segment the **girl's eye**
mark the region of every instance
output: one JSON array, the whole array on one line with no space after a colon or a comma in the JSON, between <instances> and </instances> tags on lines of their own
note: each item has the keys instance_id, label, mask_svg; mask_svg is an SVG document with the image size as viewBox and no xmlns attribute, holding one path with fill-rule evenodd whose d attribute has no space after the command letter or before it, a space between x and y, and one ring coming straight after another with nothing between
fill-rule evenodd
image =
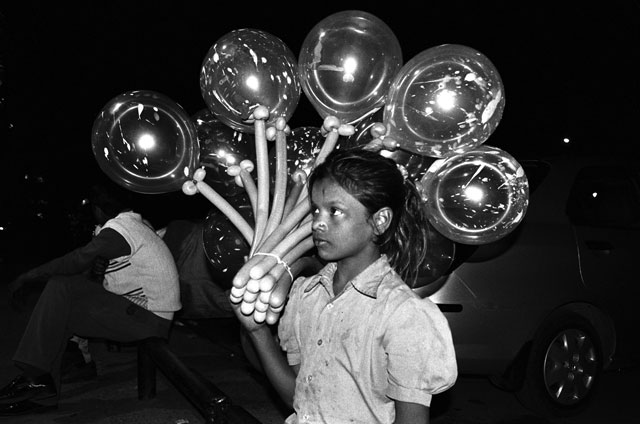
<instances>
[{"instance_id":1,"label":"girl's eye","mask_svg":"<svg viewBox=\"0 0 640 424\"><path fill-rule=\"evenodd\" d=\"M343 214L341 213L343 212L339 209L335 208L331 208L330 213L331 211L331 215L336 216Z\"/></svg>"}]
</instances>

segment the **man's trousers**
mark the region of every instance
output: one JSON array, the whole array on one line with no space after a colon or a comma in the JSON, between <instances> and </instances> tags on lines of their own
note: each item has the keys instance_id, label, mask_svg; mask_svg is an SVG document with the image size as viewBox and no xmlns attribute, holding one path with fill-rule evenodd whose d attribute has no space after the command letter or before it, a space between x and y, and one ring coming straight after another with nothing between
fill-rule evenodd
<instances>
[{"instance_id":1,"label":"man's trousers","mask_svg":"<svg viewBox=\"0 0 640 424\"><path fill-rule=\"evenodd\" d=\"M48 281L35 306L24 333L13 358L14 362L27 364L51 373L60 396L61 361L69 339L74 335L86 338L98 338L121 342L132 342L150 337L168 338L171 321L161 318L121 296L107 291L99 284L82 275L75 276L55 276Z\"/></svg>"}]
</instances>

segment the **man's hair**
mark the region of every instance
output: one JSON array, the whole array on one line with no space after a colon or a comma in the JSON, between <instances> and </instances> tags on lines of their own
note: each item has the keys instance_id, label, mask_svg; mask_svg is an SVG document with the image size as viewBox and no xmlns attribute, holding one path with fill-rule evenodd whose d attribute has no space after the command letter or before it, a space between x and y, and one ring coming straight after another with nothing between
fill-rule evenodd
<instances>
[{"instance_id":1,"label":"man's hair","mask_svg":"<svg viewBox=\"0 0 640 424\"><path fill-rule=\"evenodd\" d=\"M97 184L90 187L89 200L91 205L99 207L108 217L112 218L116 216L121 212L131 209L132 201L131 193L125 189L116 186L103 184Z\"/></svg>"}]
</instances>

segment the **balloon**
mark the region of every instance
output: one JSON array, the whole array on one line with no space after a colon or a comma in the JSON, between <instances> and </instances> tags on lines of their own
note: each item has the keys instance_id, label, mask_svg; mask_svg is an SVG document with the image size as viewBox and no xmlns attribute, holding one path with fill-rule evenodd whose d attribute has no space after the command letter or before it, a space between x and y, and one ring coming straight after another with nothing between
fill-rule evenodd
<instances>
[{"instance_id":1,"label":"balloon","mask_svg":"<svg viewBox=\"0 0 640 424\"><path fill-rule=\"evenodd\" d=\"M287 137L287 167L288 175L291 176L298 169L303 169L308 175L311 169L325 139L321 132L321 128L306 126L293 129ZM271 170L270 175L275 176L275 148L270 149L270 159L269 159Z\"/></svg>"},{"instance_id":2,"label":"balloon","mask_svg":"<svg viewBox=\"0 0 640 424\"><path fill-rule=\"evenodd\" d=\"M420 181L431 165L436 160L433 158L427 157L420 155L410 153L399 149L393 151L383 150L379 151L381 155L392 159L406 172L405 176L412 181Z\"/></svg>"},{"instance_id":3,"label":"balloon","mask_svg":"<svg viewBox=\"0 0 640 424\"><path fill-rule=\"evenodd\" d=\"M427 249L426 256L420 267L420 271L416 282L411 288L417 288L432 283L449 271L454 259L456 251L456 246L454 242L441 234L429 223L427 225Z\"/></svg>"},{"instance_id":4,"label":"balloon","mask_svg":"<svg viewBox=\"0 0 640 424\"><path fill-rule=\"evenodd\" d=\"M254 108L260 105L269 109L269 118L266 124L273 124L281 116L287 121L291 118L300 98L300 88L295 57L289 48L278 38L266 32L253 29L239 29L230 32L218 39L209 50L203 62L200 75L200 85L201 93L207 106L221 121L238 131L251 133L255 132L251 115Z\"/></svg>"},{"instance_id":5,"label":"balloon","mask_svg":"<svg viewBox=\"0 0 640 424\"><path fill-rule=\"evenodd\" d=\"M485 244L502 238L514 230L524 217L528 206L529 194L528 181L523 168L512 156L498 148L487 146L481 146L473 150L438 160L433 163L421 181L424 188L425 204L433 227L446 237L460 243L474 245Z\"/></svg>"},{"instance_id":6,"label":"balloon","mask_svg":"<svg viewBox=\"0 0 640 424\"><path fill-rule=\"evenodd\" d=\"M245 262L245 257L249 255L250 246L239 231L219 209L213 207L206 217L203 229L203 241L205 253L209 261L213 273L219 283L225 285L230 285L232 279ZM247 195L240 195L228 200L240 214L249 222L253 222L253 213Z\"/></svg>"},{"instance_id":7,"label":"balloon","mask_svg":"<svg viewBox=\"0 0 640 424\"><path fill-rule=\"evenodd\" d=\"M153 91L140 90L127 92L115 97L105 105L94 121L92 132L92 147L93 153L100 167L112 180L131 191L148 194L161 193L181 190L182 184L189 179L196 166L198 147L196 132L194 126L186 112L176 103L164 95Z\"/></svg>"},{"instance_id":8,"label":"balloon","mask_svg":"<svg viewBox=\"0 0 640 424\"><path fill-rule=\"evenodd\" d=\"M486 141L496 128L501 119L505 102L504 88L499 74L487 57L470 47L452 44L444 44L424 51L413 58L398 72L390 88L384 110L384 123L387 127L387 135L397 141L403 149L419 154L439 158L473 149Z\"/></svg>"},{"instance_id":9,"label":"balloon","mask_svg":"<svg viewBox=\"0 0 640 424\"><path fill-rule=\"evenodd\" d=\"M356 123L354 125L354 133L350 136L340 136L338 140L337 147L344 148L362 147L374 139L373 135L371 133L371 128L377 123L383 123L383 109L379 109L373 113L366 116Z\"/></svg>"},{"instance_id":10,"label":"balloon","mask_svg":"<svg viewBox=\"0 0 640 424\"><path fill-rule=\"evenodd\" d=\"M200 111L192 117L197 133L199 144L199 165L204 167L206 171L205 182L221 195L225 197L231 197L245 193L245 189L235 183L234 178L226 173L228 167L235 165L239 165L241 161L248 159L256 163L255 139L254 135L237 131L220 121L209 110L205 109Z\"/></svg>"},{"instance_id":11,"label":"balloon","mask_svg":"<svg viewBox=\"0 0 640 424\"><path fill-rule=\"evenodd\" d=\"M370 113L383 106L385 96L393 79L402 66L402 54L399 42L389 27L377 17L366 12L352 10L339 12L326 17L313 27L303 42L298 61L298 70L302 89L313 106L323 119L330 115L339 118L343 124L353 123Z\"/></svg>"},{"instance_id":12,"label":"balloon","mask_svg":"<svg viewBox=\"0 0 640 424\"><path fill-rule=\"evenodd\" d=\"M393 151L383 149L379 151L381 155L392 159L406 171L407 177L414 181L419 181L424 175L429 167L435 160L435 159L398 149ZM337 148L345 148L362 147L374 139L370 129L376 124L382 122L383 114L383 110L381 109L372 114L368 115L354 126L355 130L354 134L348 137L342 136L338 140Z\"/></svg>"}]
</instances>

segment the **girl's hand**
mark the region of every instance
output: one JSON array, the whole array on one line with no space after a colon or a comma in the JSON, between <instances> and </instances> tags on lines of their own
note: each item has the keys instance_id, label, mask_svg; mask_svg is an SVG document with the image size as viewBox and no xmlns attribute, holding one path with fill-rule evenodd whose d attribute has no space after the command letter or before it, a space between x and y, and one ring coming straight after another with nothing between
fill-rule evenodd
<instances>
[{"instance_id":1,"label":"girl's hand","mask_svg":"<svg viewBox=\"0 0 640 424\"><path fill-rule=\"evenodd\" d=\"M266 324L264 322L260 323L256 322L253 316L253 313L249 315L245 315L241 310L241 302L236 304L232 302L232 307L236 316L244 328L250 333L260 330L262 327L266 328Z\"/></svg>"}]
</instances>

